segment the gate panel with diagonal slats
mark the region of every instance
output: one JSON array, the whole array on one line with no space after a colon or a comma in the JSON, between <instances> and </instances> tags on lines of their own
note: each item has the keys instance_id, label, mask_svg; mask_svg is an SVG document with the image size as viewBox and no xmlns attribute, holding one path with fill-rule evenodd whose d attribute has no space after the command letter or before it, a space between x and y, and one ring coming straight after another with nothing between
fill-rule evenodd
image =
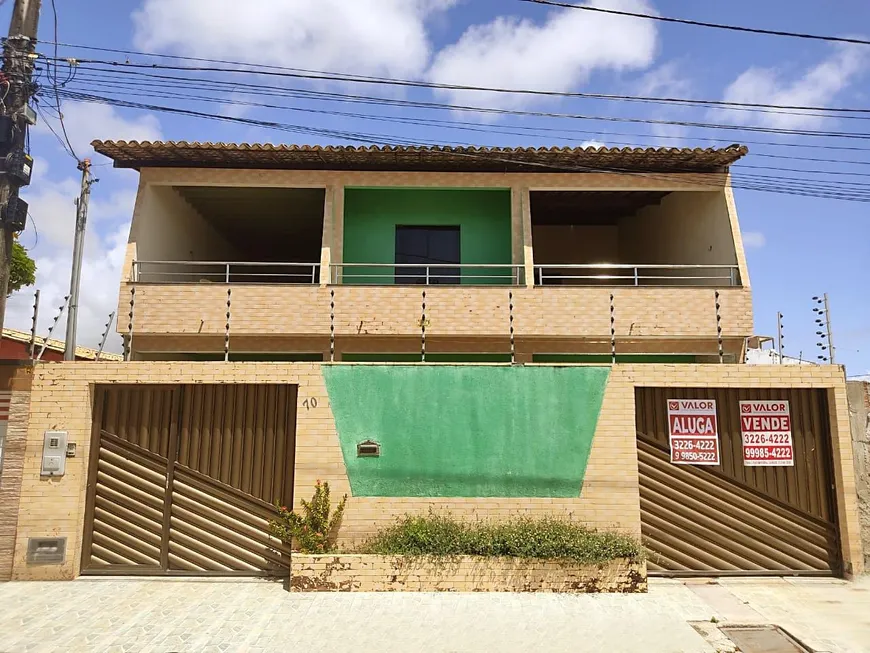
<instances>
[{"instance_id":1,"label":"gate panel with diagonal slats","mask_svg":"<svg viewBox=\"0 0 870 653\"><path fill-rule=\"evenodd\" d=\"M147 574L286 575L289 567L289 549L269 535L268 522L276 514L272 502L292 503L295 438L296 386L268 385L117 386L98 388L95 410L95 430L83 552L82 573Z\"/></svg>"},{"instance_id":2,"label":"gate panel with diagonal slats","mask_svg":"<svg viewBox=\"0 0 870 653\"><path fill-rule=\"evenodd\" d=\"M806 389L637 388L636 393L637 434L642 534L650 554L649 571L682 574L838 574L840 565L838 533L836 528L825 392ZM744 465L739 417L739 400L783 399L790 402L795 459L794 467L748 467ZM671 399L716 399L721 450L721 464L714 467L670 464L666 400Z\"/></svg>"}]
</instances>

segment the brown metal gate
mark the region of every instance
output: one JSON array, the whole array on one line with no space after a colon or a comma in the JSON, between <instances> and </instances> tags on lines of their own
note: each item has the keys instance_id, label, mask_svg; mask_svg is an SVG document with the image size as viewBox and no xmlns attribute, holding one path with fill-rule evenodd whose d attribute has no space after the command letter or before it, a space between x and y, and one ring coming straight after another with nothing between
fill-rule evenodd
<instances>
[{"instance_id":1,"label":"brown metal gate","mask_svg":"<svg viewBox=\"0 0 870 653\"><path fill-rule=\"evenodd\" d=\"M841 558L837 532L827 402L824 390L794 389L637 388L636 393L636 413L642 532L651 573L726 575L750 574L755 575L774 574L839 575ZM789 400L795 461L794 467L744 467L739 410L739 400ZM716 399L721 456L718 467L670 464L667 399Z\"/></svg>"},{"instance_id":2,"label":"brown metal gate","mask_svg":"<svg viewBox=\"0 0 870 653\"><path fill-rule=\"evenodd\" d=\"M96 391L93 440L85 522L82 574L197 574L220 575L287 575L289 567L289 549L269 535L268 522L275 514L274 503L292 504L295 434L296 387L287 385L201 385L99 386Z\"/></svg>"}]
</instances>

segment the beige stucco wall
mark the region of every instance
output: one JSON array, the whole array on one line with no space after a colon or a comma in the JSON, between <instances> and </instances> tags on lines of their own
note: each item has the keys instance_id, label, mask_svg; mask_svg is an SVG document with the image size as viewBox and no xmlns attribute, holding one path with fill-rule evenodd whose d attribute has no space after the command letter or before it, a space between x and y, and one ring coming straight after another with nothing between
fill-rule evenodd
<instances>
[{"instance_id":1,"label":"beige stucco wall","mask_svg":"<svg viewBox=\"0 0 870 653\"><path fill-rule=\"evenodd\" d=\"M614 263L620 261L619 242L619 230L617 226L544 225L533 225L532 230L537 264L573 264L596 263ZM572 274L589 274L576 272Z\"/></svg>"},{"instance_id":2,"label":"beige stucco wall","mask_svg":"<svg viewBox=\"0 0 870 653\"><path fill-rule=\"evenodd\" d=\"M203 260L236 260L234 245L210 225L176 190L169 186L140 184L131 227L129 242L136 244L139 259L147 261Z\"/></svg>"},{"instance_id":3,"label":"beige stucco wall","mask_svg":"<svg viewBox=\"0 0 870 653\"><path fill-rule=\"evenodd\" d=\"M335 494L351 492L319 363L133 363L71 363L38 365L34 374L13 575L20 579L73 578L79 571L88 461L90 448L93 384L101 383L290 383L299 385L298 402L317 397L317 408L297 411L296 502L309 497L316 479L329 480ZM863 570L845 384L841 367L713 365L615 365L607 386L582 491L576 499L435 498L350 498L340 536L346 542L363 538L401 514L433 508L448 510L460 516L504 517L523 513L568 514L597 528L612 528L638 536L640 520L635 432L634 387L661 385L676 387L814 387L827 389L831 415L835 478L843 554L849 573ZM68 429L70 440L79 444L78 456L67 461L67 475L59 479L41 479L38 474L43 433L47 429ZM68 554L64 565L27 566L24 559L28 537L67 536Z\"/></svg>"},{"instance_id":4,"label":"beige stucco wall","mask_svg":"<svg viewBox=\"0 0 870 653\"><path fill-rule=\"evenodd\" d=\"M644 207L633 216L620 220L619 249L622 260L636 263L731 265L738 265L725 194L721 192L686 192L669 194L663 198L660 204Z\"/></svg>"},{"instance_id":5,"label":"beige stucco wall","mask_svg":"<svg viewBox=\"0 0 870 653\"><path fill-rule=\"evenodd\" d=\"M860 381L848 381L847 388L850 416L853 453L854 460L862 540L864 545L865 565L870 565L870 382Z\"/></svg>"}]
</instances>

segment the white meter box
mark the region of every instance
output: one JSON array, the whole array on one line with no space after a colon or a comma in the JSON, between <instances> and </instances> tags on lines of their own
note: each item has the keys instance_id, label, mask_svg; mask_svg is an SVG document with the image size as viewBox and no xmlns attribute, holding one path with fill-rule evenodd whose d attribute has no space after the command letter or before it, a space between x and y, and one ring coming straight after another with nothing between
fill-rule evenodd
<instances>
[{"instance_id":1,"label":"white meter box","mask_svg":"<svg viewBox=\"0 0 870 653\"><path fill-rule=\"evenodd\" d=\"M68 436L68 432L64 431L44 431L44 444L41 469L41 476L62 476L65 472L65 466Z\"/></svg>"}]
</instances>

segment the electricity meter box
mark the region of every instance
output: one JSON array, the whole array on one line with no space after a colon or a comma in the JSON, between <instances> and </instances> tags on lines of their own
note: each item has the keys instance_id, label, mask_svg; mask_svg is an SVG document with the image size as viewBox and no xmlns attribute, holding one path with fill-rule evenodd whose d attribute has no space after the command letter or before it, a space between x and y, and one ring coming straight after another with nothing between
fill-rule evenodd
<instances>
[{"instance_id":1,"label":"electricity meter box","mask_svg":"<svg viewBox=\"0 0 870 653\"><path fill-rule=\"evenodd\" d=\"M13 231L23 231L26 226L28 207L27 202L21 199L16 195L9 196L8 204L0 209L0 220L2 220L6 227Z\"/></svg>"},{"instance_id":2,"label":"electricity meter box","mask_svg":"<svg viewBox=\"0 0 870 653\"><path fill-rule=\"evenodd\" d=\"M45 431L41 470L41 476L62 476L65 472L65 465L67 454L67 449L68 433L65 431Z\"/></svg>"}]
</instances>

